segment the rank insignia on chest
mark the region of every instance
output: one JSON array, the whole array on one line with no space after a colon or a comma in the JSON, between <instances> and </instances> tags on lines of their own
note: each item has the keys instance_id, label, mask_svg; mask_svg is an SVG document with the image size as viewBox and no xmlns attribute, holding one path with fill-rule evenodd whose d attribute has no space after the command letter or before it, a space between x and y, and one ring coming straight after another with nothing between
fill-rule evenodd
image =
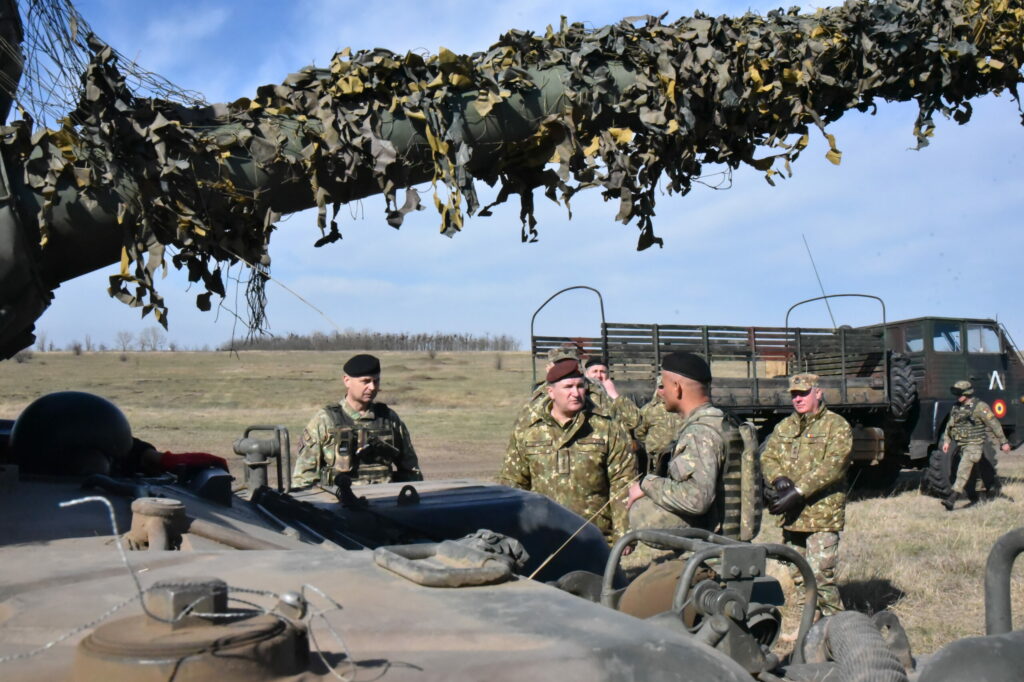
<instances>
[{"instance_id":1,"label":"rank insignia on chest","mask_svg":"<svg viewBox=\"0 0 1024 682\"><path fill-rule=\"evenodd\" d=\"M568 474L570 470L570 450L567 448L562 448L557 451L557 473L562 474Z\"/></svg>"}]
</instances>

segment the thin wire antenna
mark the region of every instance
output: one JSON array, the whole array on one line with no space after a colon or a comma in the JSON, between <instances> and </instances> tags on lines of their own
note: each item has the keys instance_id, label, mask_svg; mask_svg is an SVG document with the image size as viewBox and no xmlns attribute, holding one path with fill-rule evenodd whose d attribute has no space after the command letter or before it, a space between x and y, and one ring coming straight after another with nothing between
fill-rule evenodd
<instances>
[{"instance_id":1,"label":"thin wire antenna","mask_svg":"<svg viewBox=\"0 0 1024 682\"><path fill-rule=\"evenodd\" d=\"M807 240L804 234L801 235L821 291L833 325L833 331L837 328L836 322L832 311L830 305L828 296L825 291L820 275L814 260Z\"/></svg>"}]
</instances>

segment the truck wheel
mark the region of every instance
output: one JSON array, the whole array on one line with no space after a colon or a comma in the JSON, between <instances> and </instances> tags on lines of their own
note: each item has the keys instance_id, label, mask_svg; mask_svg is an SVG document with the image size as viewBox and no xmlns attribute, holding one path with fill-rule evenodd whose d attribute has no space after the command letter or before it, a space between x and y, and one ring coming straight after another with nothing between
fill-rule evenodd
<instances>
[{"instance_id":1,"label":"truck wheel","mask_svg":"<svg viewBox=\"0 0 1024 682\"><path fill-rule=\"evenodd\" d=\"M890 361L890 413L893 418L901 420L906 418L917 401L918 395L909 358L905 355L900 353L892 353Z\"/></svg>"},{"instance_id":2,"label":"truck wheel","mask_svg":"<svg viewBox=\"0 0 1024 682\"><path fill-rule=\"evenodd\" d=\"M941 448L933 449L929 457L928 468L922 480L921 493L941 498L948 497L952 490L960 460L959 448L951 447L948 452L943 452ZM968 483L966 491L968 499L972 502L976 502L978 497L976 486L976 476L972 476Z\"/></svg>"}]
</instances>

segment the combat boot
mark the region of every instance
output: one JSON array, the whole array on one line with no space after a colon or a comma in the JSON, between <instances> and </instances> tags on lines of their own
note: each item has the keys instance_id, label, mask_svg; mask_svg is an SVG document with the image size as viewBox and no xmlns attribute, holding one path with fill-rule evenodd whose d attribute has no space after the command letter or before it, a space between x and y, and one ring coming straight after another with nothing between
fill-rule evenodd
<instances>
[{"instance_id":1,"label":"combat boot","mask_svg":"<svg viewBox=\"0 0 1024 682\"><path fill-rule=\"evenodd\" d=\"M952 511L957 501L961 499L962 493L953 490L947 498L942 501L943 505L947 511Z\"/></svg>"}]
</instances>

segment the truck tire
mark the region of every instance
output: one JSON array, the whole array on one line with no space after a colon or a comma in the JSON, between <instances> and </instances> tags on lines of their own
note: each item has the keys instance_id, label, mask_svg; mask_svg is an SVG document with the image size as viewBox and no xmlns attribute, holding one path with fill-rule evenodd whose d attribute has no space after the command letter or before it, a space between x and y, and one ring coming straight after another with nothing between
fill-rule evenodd
<instances>
[{"instance_id":1,"label":"truck tire","mask_svg":"<svg viewBox=\"0 0 1024 682\"><path fill-rule=\"evenodd\" d=\"M952 491L960 459L959 448L951 447L948 452L943 452L941 448L937 448L931 451L929 458L928 467L922 480L921 492L935 497L942 498L948 497ZM968 499L972 502L976 502L978 498L976 487L976 475L972 475L966 490Z\"/></svg>"},{"instance_id":2,"label":"truck tire","mask_svg":"<svg viewBox=\"0 0 1024 682\"><path fill-rule=\"evenodd\" d=\"M851 466L847 477L851 485L859 489L886 492L892 490L896 483L902 468L901 458L887 456L875 466Z\"/></svg>"},{"instance_id":3,"label":"truck tire","mask_svg":"<svg viewBox=\"0 0 1024 682\"><path fill-rule=\"evenodd\" d=\"M890 380L889 384L890 392L890 415L897 420L903 420L908 416L918 398L917 386L913 376L910 360L907 356L901 353L892 353L890 360Z\"/></svg>"}]
</instances>

